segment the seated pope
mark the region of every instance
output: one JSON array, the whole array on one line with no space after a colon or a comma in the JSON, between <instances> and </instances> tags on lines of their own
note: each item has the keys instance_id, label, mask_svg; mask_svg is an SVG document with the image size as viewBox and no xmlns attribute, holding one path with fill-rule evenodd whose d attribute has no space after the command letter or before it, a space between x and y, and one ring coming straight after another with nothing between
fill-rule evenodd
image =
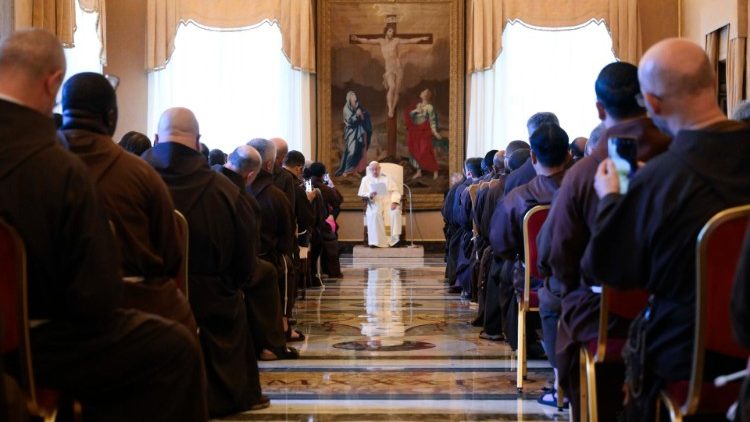
<instances>
[{"instance_id":1,"label":"seated pope","mask_svg":"<svg viewBox=\"0 0 750 422\"><path fill-rule=\"evenodd\" d=\"M401 231L401 211L400 207L401 195L399 187L391 177L382 173L380 163L373 161L367 166L367 175L362 179L358 194L367 202L366 215L368 243L370 247L383 247L396 246L399 242ZM391 229L390 236L386 236L385 227L385 218L389 219Z\"/></svg>"}]
</instances>

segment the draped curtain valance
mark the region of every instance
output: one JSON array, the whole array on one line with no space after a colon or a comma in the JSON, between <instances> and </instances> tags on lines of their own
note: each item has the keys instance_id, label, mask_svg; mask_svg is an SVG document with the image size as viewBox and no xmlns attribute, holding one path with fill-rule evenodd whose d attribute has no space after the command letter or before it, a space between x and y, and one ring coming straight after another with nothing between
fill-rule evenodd
<instances>
[{"instance_id":1,"label":"draped curtain valance","mask_svg":"<svg viewBox=\"0 0 750 422\"><path fill-rule=\"evenodd\" d=\"M64 47L74 47L74 34L76 26L76 17L75 12L76 0L32 0L30 9L31 17L22 20L30 23L32 27L46 30L55 35ZM88 13L95 12L99 14L97 25L97 33L102 46L100 57L102 65L106 65L106 21L105 0L79 0L81 8Z\"/></svg>"},{"instance_id":2,"label":"draped curtain valance","mask_svg":"<svg viewBox=\"0 0 750 422\"><path fill-rule=\"evenodd\" d=\"M490 69L494 64L502 50L502 34L507 23L516 20L520 20L530 25L542 27L567 27L579 25L592 20L604 20L609 30L612 40L614 53L621 60L636 64L641 54L641 30L637 4L637 0L468 0L467 43L467 72L472 73Z\"/></svg>"},{"instance_id":3,"label":"draped curtain valance","mask_svg":"<svg viewBox=\"0 0 750 422\"><path fill-rule=\"evenodd\" d=\"M282 35L282 48L293 68L313 73L315 69L315 55L314 10L311 0L148 0L147 7L147 50L146 67L150 70L160 69L166 65L174 50L174 41L179 25L190 22L212 29L233 29L254 26L266 20L278 22Z\"/></svg>"}]
</instances>

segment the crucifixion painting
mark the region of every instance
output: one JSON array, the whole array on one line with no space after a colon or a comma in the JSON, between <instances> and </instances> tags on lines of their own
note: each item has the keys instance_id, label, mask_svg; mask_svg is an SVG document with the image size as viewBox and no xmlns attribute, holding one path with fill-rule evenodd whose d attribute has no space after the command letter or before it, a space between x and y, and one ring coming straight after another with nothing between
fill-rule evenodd
<instances>
[{"instance_id":1,"label":"crucifixion painting","mask_svg":"<svg viewBox=\"0 0 750 422\"><path fill-rule=\"evenodd\" d=\"M433 34L397 34L397 15L387 15L384 29L382 34L352 34L349 38L350 44L366 44L379 45L384 60L385 70L383 77L383 84L387 91L386 95L388 144L388 156L396 157L396 124L395 113L398 102L403 74L403 69L399 52L399 45L410 44L433 44Z\"/></svg>"}]
</instances>

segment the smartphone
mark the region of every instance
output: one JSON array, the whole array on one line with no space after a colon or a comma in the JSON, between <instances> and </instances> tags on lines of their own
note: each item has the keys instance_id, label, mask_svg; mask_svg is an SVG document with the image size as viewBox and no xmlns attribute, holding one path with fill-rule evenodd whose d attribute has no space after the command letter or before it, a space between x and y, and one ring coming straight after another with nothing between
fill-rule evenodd
<instances>
[{"instance_id":1,"label":"smartphone","mask_svg":"<svg viewBox=\"0 0 750 422\"><path fill-rule=\"evenodd\" d=\"M635 138L625 137L610 137L608 140L608 150L609 156L613 161L617 170L620 183L620 193L626 193L628 189L630 177L636 172L638 167L637 160L637 142Z\"/></svg>"},{"instance_id":2,"label":"smartphone","mask_svg":"<svg viewBox=\"0 0 750 422\"><path fill-rule=\"evenodd\" d=\"M312 183L310 179L306 179L304 183L305 183L305 188L306 192L312 192L313 190Z\"/></svg>"}]
</instances>

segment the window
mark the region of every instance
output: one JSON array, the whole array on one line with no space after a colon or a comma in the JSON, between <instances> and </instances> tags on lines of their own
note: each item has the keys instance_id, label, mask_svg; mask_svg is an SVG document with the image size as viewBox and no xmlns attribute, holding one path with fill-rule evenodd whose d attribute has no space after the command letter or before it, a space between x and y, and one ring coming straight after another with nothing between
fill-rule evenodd
<instances>
[{"instance_id":1,"label":"window","mask_svg":"<svg viewBox=\"0 0 750 422\"><path fill-rule=\"evenodd\" d=\"M66 68L65 81L75 74L83 72L92 72L101 73L103 69L101 62L101 53L102 45L97 32L98 13L86 13L76 1L77 7L75 7L76 17L76 29L74 33L74 48L64 48L64 52L66 60ZM55 112L62 112L59 105L55 108ZM58 103L59 103L61 95L61 90L58 94Z\"/></svg>"},{"instance_id":2,"label":"window","mask_svg":"<svg viewBox=\"0 0 750 422\"><path fill-rule=\"evenodd\" d=\"M281 33L277 25L266 22L254 27L228 31L211 30L192 23L180 27L175 42L175 50L165 69L153 72L149 75L149 95L148 128L149 134L156 133L159 117L165 109L178 106L189 108L195 113L200 125L201 141L211 149L218 148L226 153L256 137L284 137L289 143L290 149L297 149L308 155L310 139L309 99L311 83L310 75L292 69L282 50Z\"/></svg>"},{"instance_id":3,"label":"window","mask_svg":"<svg viewBox=\"0 0 750 422\"><path fill-rule=\"evenodd\" d=\"M613 54L611 38L604 23L592 21L579 27L569 28L535 28L517 21L507 25L503 35L503 51L492 69L472 75L470 83L470 100L467 156L482 156L490 149L502 149L512 140L529 140L525 122L533 114L540 111L550 111L556 114L571 139L580 136L587 137L593 128L599 124L595 103L594 83L598 74L605 65L616 60Z\"/></svg>"}]
</instances>

